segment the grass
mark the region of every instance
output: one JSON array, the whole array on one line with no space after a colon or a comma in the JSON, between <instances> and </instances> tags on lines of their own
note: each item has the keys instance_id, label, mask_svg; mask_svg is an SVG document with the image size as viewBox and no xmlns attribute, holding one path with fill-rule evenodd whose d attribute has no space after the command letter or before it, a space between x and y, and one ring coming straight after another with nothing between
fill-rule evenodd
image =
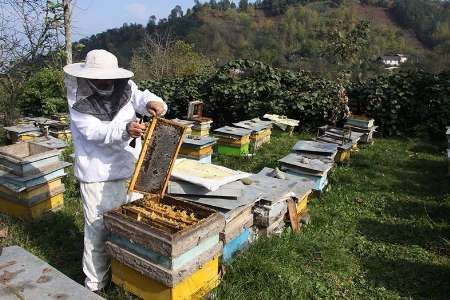
<instances>
[{"instance_id":1,"label":"grass","mask_svg":"<svg viewBox=\"0 0 450 300\"><path fill-rule=\"evenodd\" d=\"M323 196L312 201L310 207L312 223L296 235L288 230L280 237L258 240L236 258L228 268L222 283L214 294L219 299L248 299L367 298L410 298L448 299L450 292L450 226L450 188L445 157L439 148L416 140L396 139L378 139L373 146L363 148L352 156L350 163L336 167L330 177L330 188ZM3 246L15 244L20 245L45 260L78 282L83 282L81 260L83 245L83 220L78 191L73 176L66 179L65 209L36 222L24 222L6 217L0 219L1 223L8 228L9 235L1 241ZM289 136L276 134L271 144L267 145L252 159L221 157L215 159L218 163L237 169L256 172L265 166L274 167L278 159L288 153L293 144L304 135ZM109 299L133 299L131 295L116 287L111 287L105 296Z\"/></svg>"}]
</instances>

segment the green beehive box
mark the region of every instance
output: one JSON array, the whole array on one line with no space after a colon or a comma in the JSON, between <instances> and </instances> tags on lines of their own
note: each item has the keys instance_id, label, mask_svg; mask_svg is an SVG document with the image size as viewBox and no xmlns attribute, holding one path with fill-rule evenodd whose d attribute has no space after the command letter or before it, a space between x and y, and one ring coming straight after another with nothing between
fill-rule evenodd
<instances>
[{"instance_id":1,"label":"green beehive box","mask_svg":"<svg viewBox=\"0 0 450 300\"><path fill-rule=\"evenodd\" d=\"M245 156L249 154L249 143L248 143L246 144L245 144L235 147L227 145L218 144L218 153L222 155L235 156Z\"/></svg>"}]
</instances>

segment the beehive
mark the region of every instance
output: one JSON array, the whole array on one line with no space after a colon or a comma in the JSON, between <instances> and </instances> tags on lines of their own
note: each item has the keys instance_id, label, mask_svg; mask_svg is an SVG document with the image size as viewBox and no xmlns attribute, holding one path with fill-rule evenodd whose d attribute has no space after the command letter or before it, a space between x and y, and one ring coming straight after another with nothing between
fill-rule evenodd
<instances>
[{"instance_id":1,"label":"beehive","mask_svg":"<svg viewBox=\"0 0 450 300\"><path fill-rule=\"evenodd\" d=\"M219 154L234 156L244 156L249 154L250 137L252 130L248 129L232 127L228 126L224 126L215 130L214 135L218 138L217 147Z\"/></svg>"},{"instance_id":2,"label":"beehive","mask_svg":"<svg viewBox=\"0 0 450 300\"><path fill-rule=\"evenodd\" d=\"M37 127L31 124L19 124L19 125L7 127L4 127L5 132L6 130L6 135L9 141L10 140L12 144L13 143L28 141L40 136L42 136L42 134L41 130Z\"/></svg>"},{"instance_id":3,"label":"beehive","mask_svg":"<svg viewBox=\"0 0 450 300\"><path fill-rule=\"evenodd\" d=\"M116 268L113 267L113 281L139 296L164 294L161 299L180 299L176 297L179 285L192 276L196 277L197 272L203 267L213 264L215 258L221 250L221 245L219 241L219 233L224 225L224 218L211 209L191 203L182 199L165 195L165 193L173 164L180 148L185 128L171 121L154 118L147 131L140 157L136 165L135 171L128 190L144 194L145 198L111 211L104 215L105 225L110 233L110 238L107 244L107 250L116 262ZM207 278L217 278L218 268L211 267ZM130 274L130 278L124 277L118 270L125 270Z\"/></svg>"},{"instance_id":4,"label":"beehive","mask_svg":"<svg viewBox=\"0 0 450 300\"><path fill-rule=\"evenodd\" d=\"M259 148L266 143L270 142L272 127L271 123L263 122L258 119L253 120L249 120L233 123L233 125L242 128L249 129L252 131L250 137L250 148L252 152L256 151Z\"/></svg>"},{"instance_id":5,"label":"beehive","mask_svg":"<svg viewBox=\"0 0 450 300\"><path fill-rule=\"evenodd\" d=\"M216 257L205 264L193 274L187 277L182 281L173 287L168 287L148 277L120 262L115 259L112 260L112 281L117 285L131 292L144 300L156 300L201 299L219 284L218 266L218 258Z\"/></svg>"},{"instance_id":6,"label":"beehive","mask_svg":"<svg viewBox=\"0 0 450 300\"><path fill-rule=\"evenodd\" d=\"M59 159L59 152L51 148L30 142L23 143L15 144L12 145L0 147L0 166L14 174L19 176L23 176L40 172L40 169L52 164L58 163Z\"/></svg>"},{"instance_id":7,"label":"beehive","mask_svg":"<svg viewBox=\"0 0 450 300\"><path fill-rule=\"evenodd\" d=\"M183 143L180 149L179 153L179 157L182 157L202 161L206 161L210 163L213 152L213 147L216 143L216 139L208 136L202 137L195 137L189 136L184 138Z\"/></svg>"}]
</instances>

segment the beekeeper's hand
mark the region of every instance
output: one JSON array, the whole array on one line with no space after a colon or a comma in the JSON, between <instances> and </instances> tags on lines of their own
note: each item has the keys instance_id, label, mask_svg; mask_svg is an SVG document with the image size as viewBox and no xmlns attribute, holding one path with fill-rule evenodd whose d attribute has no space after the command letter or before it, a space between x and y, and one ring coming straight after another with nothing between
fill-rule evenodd
<instances>
[{"instance_id":1,"label":"beekeeper's hand","mask_svg":"<svg viewBox=\"0 0 450 300\"><path fill-rule=\"evenodd\" d=\"M164 112L165 109L163 103L156 101L150 101L149 103L148 101L147 108L148 112L153 116L161 116Z\"/></svg>"},{"instance_id":2,"label":"beekeeper's hand","mask_svg":"<svg viewBox=\"0 0 450 300\"><path fill-rule=\"evenodd\" d=\"M144 134L146 127L146 125L145 124L141 124L135 121L128 123L126 128L129 135L134 138L138 138L142 136Z\"/></svg>"}]
</instances>

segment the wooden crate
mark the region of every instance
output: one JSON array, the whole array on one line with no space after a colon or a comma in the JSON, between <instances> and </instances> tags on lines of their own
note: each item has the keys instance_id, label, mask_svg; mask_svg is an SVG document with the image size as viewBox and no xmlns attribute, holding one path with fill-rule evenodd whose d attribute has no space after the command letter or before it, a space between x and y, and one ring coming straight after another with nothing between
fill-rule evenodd
<instances>
[{"instance_id":1,"label":"wooden crate","mask_svg":"<svg viewBox=\"0 0 450 300\"><path fill-rule=\"evenodd\" d=\"M216 257L203 265L194 273L173 287L168 287L156 281L121 263L115 259L112 259L112 281L117 285L137 296L145 300L178 300L201 299L218 285L220 279L219 274L219 269L218 258Z\"/></svg>"},{"instance_id":2,"label":"wooden crate","mask_svg":"<svg viewBox=\"0 0 450 300\"><path fill-rule=\"evenodd\" d=\"M35 205L29 206L26 204L20 204L14 201L9 200L0 198L0 212L11 216L26 220L38 219L39 218L46 213L60 209L64 205L63 193L61 193L45 200L34 204Z\"/></svg>"}]
</instances>

